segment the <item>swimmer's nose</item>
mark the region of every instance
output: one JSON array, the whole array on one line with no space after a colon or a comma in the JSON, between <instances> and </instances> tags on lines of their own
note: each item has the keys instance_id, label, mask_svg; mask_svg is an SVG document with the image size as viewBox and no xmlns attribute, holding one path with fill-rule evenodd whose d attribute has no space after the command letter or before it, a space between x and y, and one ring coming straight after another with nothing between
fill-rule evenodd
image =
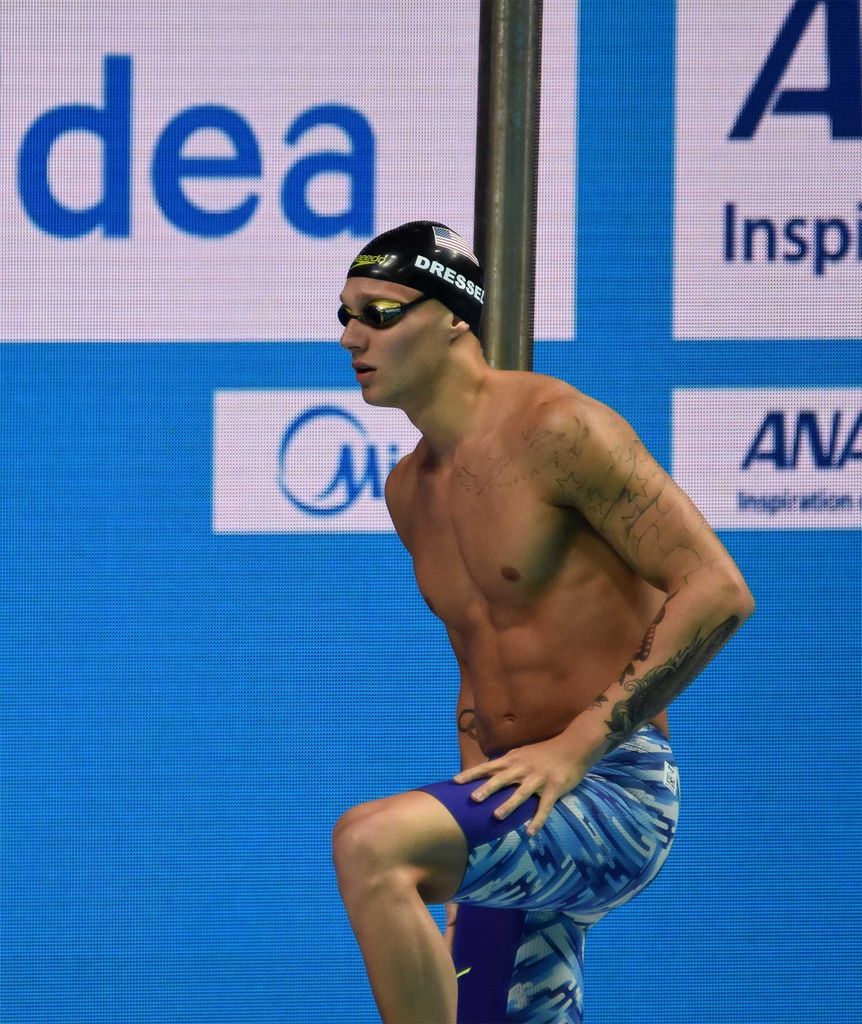
<instances>
[{"instance_id":1,"label":"swimmer's nose","mask_svg":"<svg viewBox=\"0 0 862 1024\"><path fill-rule=\"evenodd\" d=\"M351 320L343 330L339 342L341 346L349 351L364 351L367 346L367 341L363 341L363 335L356 320Z\"/></svg>"}]
</instances>

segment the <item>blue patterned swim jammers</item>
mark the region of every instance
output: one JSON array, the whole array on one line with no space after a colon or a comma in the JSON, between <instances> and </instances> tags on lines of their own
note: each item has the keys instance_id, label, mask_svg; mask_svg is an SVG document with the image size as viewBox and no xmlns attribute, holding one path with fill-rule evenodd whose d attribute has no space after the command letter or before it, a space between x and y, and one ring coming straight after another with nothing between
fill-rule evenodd
<instances>
[{"instance_id":1,"label":"blue patterned swim jammers","mask_svg":"<svg viewBox=\"0 0 862 1024\"><path fill-rule=\"evenodd\" d=\"M581 1024L583 1017L583 950L586 930L611 910L629 901L655 878L668 855L676 830L679 800L678 772L669 742L657 728L648 724L594 765L576 788L559 799L541 830L531 838L525 828L539 806L535 795L500 822L492 813L517 787L509 786L478 804L470 796L487 778L460 785L449 779L420 788L440 800L455 817L468 840L468 867L453 901L461 903L453 955L459 975L458 1024Z\"/></svg>"}]
</instances>

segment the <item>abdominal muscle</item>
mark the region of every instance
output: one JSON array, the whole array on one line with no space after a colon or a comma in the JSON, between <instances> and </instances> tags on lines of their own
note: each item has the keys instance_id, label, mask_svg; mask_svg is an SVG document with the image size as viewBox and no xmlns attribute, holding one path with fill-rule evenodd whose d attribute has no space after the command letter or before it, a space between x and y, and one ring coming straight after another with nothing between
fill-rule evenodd
<instances>
[{"instance_id":1,"label":"abdominal muscle","mask_svg":"<svg viewBox=\"0 0 862 1024\"><path fill-rule=\"evenodd\" d=\"M477 609L456 627L447 628L461 671L462 683L474 713L475 737L485 756L492 757L514 747L545 740L559 734L609 686L619 678L664 600L666 595L638 579L633 600L615 601L605 593L594 614L565 614L565 622L559 621L560 609L547 606L526 621L499 623L492 608ZM651 721L668 736L667 713L663 711Z\"/></svg>"},{"instance_id":2,"label":"abdominal muscle","mask_svg":"<svg viewBox=\"0 0 862 1024\"><path fill-rule=\"evenodd\" d=\"M577 510L550 502L521 434L511 428L511 415L477 447L463 446L449 464L440 464L420 445L399 478L402 497L417 583L432 611L444 622L460 666L463 690L460 706L474 707L476 739L485 754L557 736L625 671L667 595L641 578ZM668 720L663 712L654 721L666 733Z\"/></svg>"}]
</instances>

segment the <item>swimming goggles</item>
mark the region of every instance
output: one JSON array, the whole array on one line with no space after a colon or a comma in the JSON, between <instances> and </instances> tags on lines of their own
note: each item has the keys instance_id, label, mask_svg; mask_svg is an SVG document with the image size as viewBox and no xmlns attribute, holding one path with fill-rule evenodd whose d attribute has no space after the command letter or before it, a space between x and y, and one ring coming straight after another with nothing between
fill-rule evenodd
<instances>
[{"instance_id":1,"label":"swimming goggles","mask_svg":"<svg viewBox=\"0 0 862 1024\"><path fill-rule=\"evenodd\" d=\"M388 327L411 308L433 297L429 295L422 295L417 299L404 304L391 300L381 299L370 301L360 313L351 313L348 308L343 304L338 308L337 317L342 326L346 327L351 320L355 319L376 329Z\"/></svg>"}]
</instances>

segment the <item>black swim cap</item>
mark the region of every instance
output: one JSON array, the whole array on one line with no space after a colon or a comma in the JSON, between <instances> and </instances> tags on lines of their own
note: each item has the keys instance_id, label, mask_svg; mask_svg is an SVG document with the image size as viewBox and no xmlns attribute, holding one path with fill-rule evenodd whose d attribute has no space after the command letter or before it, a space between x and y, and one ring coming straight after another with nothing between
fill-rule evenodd
<instances>
[{"instance_id":1,"label":"black swim cap","mask_svg":"<svg viewBox=\"0 0 862 1024\"><path fill-rule=\"evenodd\" d=\"M427 221L414 221L381 234L370 241L352 263L347 277L367 277L390 281L410 287L432 296L469 324L473 333L478 334L484 299L484 273L472 249L460 235L440 223Z\"/></svg>"}]
</instances>

